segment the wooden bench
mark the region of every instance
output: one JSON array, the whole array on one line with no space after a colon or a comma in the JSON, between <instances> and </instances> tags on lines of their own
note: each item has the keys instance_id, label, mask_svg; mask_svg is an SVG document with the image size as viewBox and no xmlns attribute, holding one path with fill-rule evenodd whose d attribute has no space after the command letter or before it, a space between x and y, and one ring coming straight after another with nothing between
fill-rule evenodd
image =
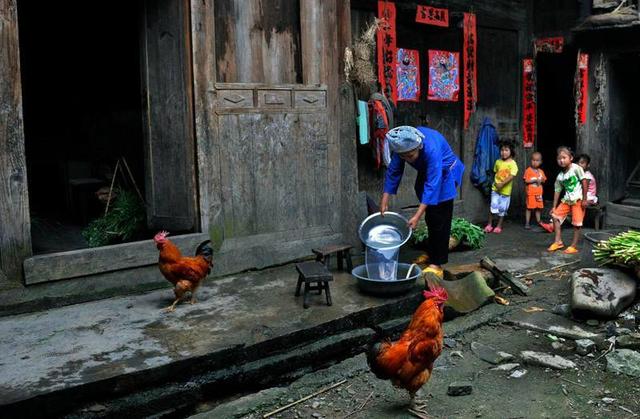
<instances>
[{"instance_id":1,"label":"wooden bench","mask_svg":"<svg viewBox=\"0 0 640 419\"><path fill-rule=\"evenodd\" d=\"M323 290L325 291L327 305L331 306L332 302L329 283L334 278L323 263L316 261L310 261L296 264L296 269L299 273L295 295L299 297L302 283L304 283L304 289L303 306L305 309L309 307L308 300L308 295L309 291L317 291L320 296Z\"/></svg>"},{"instance_id":2,"label":"wooden bench","mask_svg":"<svg viewBox=\"0 0 640 419\"><path fill-rule=\"evenodd\" d=\"M328 268L330 268L331 255L335 253L337 254L337 266L339 270L343 270L343 261L346 262L348 272L351 273L353 268L350 250L353 246L346 244L338 244L334 245L330 245L320 248L315 248L311 250L316 256L316 261L321 262Z\"/></svg>"}]
</instances>

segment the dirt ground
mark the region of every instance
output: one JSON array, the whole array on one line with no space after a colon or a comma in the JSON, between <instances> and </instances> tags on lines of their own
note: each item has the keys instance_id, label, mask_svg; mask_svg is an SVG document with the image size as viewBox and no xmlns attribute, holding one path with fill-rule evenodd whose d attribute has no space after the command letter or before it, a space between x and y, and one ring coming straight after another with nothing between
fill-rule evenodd
<instances>
[{"instance_id":1,"label":"dirt ground","mask_svg":"<svg viewBox=\"0 0 640 419\"><path fill-rule=\"evenodd\" d=\"M605 372L606 362L601 350L588 356L576 355L572 340L563 341L555 336L522 329L510 325L506 322L510 316L535 306L549 312L557 304L568 302L571 267L535 276L531 294L526 297L506 295L511 304L507 307L492 304L466 316L445 323L444 330L456 330L457 324L492 309L496 314L477 328L454 334L454 338L438 360L431 379L418 393L417 399L425 402L429 417L438 418L618 418L633 417L640 412L640 382L637 378ZM390 382L377 379L369 370L363 353L327 368L311 372L300 379L281 387L275 387L219 404L200 404L198 418L257 418L344 380L340 385L272 416L279 418L404 418L414 417L407 410L409 399L406 391L393 388ZM471 342L479 342L516 356L516 361L527 374L519 378L510 378L511 372L492 370L495 366L478 358L470 349ZM576 363L577 368L559 371L523 364L518 357L522 350L540 351L560 355ZM460 381L471 382L473 389L471 395L451 397L447 395L448 384ZM597 326L588 326L581 320L581 327L594 332L603 332L606 324L602 322ZM552 342L563 344L563 348L552 348ZM528 250L537 254L540 249Z\"/></svg>"}]
</instances>

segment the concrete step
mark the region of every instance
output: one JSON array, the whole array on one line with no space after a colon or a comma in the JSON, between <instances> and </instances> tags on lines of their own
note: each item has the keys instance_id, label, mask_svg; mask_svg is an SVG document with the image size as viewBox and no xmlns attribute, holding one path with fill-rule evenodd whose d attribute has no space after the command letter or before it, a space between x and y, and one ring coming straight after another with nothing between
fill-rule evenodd
<instances>
[{"instance_id":1,"label":"concrete step","mask_svg":"<svg viewBox=\"0 0 640 419\"><path fill-rule=\"evenodd\" d=\"M337 272L331 285L334 303L331 307L325 305L323 296L312 295L310 309L303 309L301 297L294 297L297 274L292 265L216 280L199 291L201 301L194 305L180 304L174 314L160 311L172 301L171 290L161 290L137 296L120 297L29 314L0 318L0 366L0 406L7 417L33 417L65 415L77 411L78 406L123 398L121 413L139 409L141 416L162 410L167 402L172 406L192 403L205 394L235 392L296 369L313 368L315 364L340 356L349 356L351 349L367 342L376 333L370 328L386 321L411 314L423 299L420 284L406 296L384 299L359 294L352 276ZM321 349L315 350L313 345L322 340Z\"/></svg>"},{"instance_id":2,"label":"concrete step","mask_svg":"<svg viewBox=\"0 0 640 419\"><path fill-rule=\"evenodd\" d=\"M640 212L636 206L620 204L618 203L609 202L606 206L606 225L640 228Z\"/></svg>"}]
</instances>

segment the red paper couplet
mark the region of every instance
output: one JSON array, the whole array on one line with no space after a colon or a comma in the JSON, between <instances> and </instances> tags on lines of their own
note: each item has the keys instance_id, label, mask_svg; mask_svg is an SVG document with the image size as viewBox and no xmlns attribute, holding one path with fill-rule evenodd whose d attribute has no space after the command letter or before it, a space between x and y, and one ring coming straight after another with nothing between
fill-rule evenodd
<instances>
[{"instance_id":1,"label":"red paper couplet","mask_svg":"<svg viewBox=\"0 0 640 419\"><path fill-rule=\"evenodd\" d=\"M395 103L397 103L396 68L396 10L394 2L382 1L378 1L378 17L383 20L381 26L378 30L377 35L378 73L378 78L386 97L391 99Z\"/></svg>"},{"instance_id":2,"label":"red paper couplet","mask_svg":"<svg viewBox=\"0 0 640 419\"><path fill-rule=\"evenodd\" d=\"M578 125L584 125L587 119L588 97L588 70L589 54L580 52L578 53L577 84L576 104L578 120Z\"/></svg>"},{"instance_id":3,"label":"red paper couplet","mask_svg":"<svg viewBox=\"0 0 640 419\"><path fill-rule=\"evenodd\" d=\"M416 22L421 23L444 27L449 27L449 16L448 9L442 8L438 8L429 6L421 5L417 6Z\"/></svg>"},{"instance_id":4,"label":"red paper couplet","mask_svg":"<svg viewBox=\"0 0 640 419\"><path fill-rule=\"evenodd\" d=\"M564 37L560 36L558 37L551 37L536 39L535 42L535 49L536 53L540 52L555 53L562 53L564 45Z\"/></svg>"},{"instance_id":5,"label":"red paper couplet","mask_svg":"<svg viewBox=\"0 0 640 419\"><path fill-rule=\"evenodd\" d=\"M476 55L477 47L476 24L476 15L472 13L464 13L463 24L464 37L463 46L463 53L464 75L463 79L464 99L464 129L468 128L471 115L476 110L477 94L477 66Z\"/></svg>"},{"instance_id":6,"label":"red paper couplet","mask_svg":"<svg viewBox=\"0 0 640 419\"><path fill-rule=\"evenodd\" d=\"M534 60L530 58L523 59L523 144L525 148L531 148L534 146L536 127L536 88L534 66Z\"/></svg>"}]
</instances>

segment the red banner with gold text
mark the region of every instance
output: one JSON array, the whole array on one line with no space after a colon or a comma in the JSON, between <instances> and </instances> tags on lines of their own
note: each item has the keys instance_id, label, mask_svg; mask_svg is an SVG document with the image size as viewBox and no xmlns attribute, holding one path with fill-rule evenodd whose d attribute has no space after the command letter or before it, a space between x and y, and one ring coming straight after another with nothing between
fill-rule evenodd
<instances>
[{"instance_id":1,"label":"red banner with gold text","mask_svg":"<svg viewBox=\"0 0 640 419\"><path fill-rule=\"evenodd\" d=\"M429 6L421 5L417 5L416 22L421 23L438 26L445 27L449 27L449 14L448 9L442 8L438 8Z\"/></svg>"},{"instance_id":2,"label":"red banner with gold text","mask_svg":"<svg viewBox=\"0 0 640 419\"><path fill-rule=\"evenodd\" d=\"M536 88L535 77L534 60L530 58L523 59L523 144L525 148L530 148L534 147L536 127Z\"/></svg>"},{"instance_id":3,"label":"red banner with gold text","mask_svg":"<svg viewBox=\"0 0 640 419\"><path fill-rule=\"evenodd\" d=\"M397 52L396 41L396 10L394 2L382 1L378 1L378 17L383 20L377 34L378 77L378 79L386 97L391 99L395 103L397 103L396 64L396 56Z\"/></svg>"},{"instance_id":4,"label":"red banner with gold text","mask_svg":"<svg viewBox=\"0 0 640 419\"><path fill-rule=\"evenodd\" d=\"M576 77L576 109L577 125L584 125L587 119L588 97L588 71L589 55L586 53L579 52L578 57Z\"/></svg>"},{"instance_id":5,"label":"red banner with gold text","mask_svg":"<svg viewBox=\"0 0 640 419\"><path fill-rule=\"evenodd\" d=\"M477 94L477 63L476 59L477 43L476 20L476 15L472 13L464 13L463 24L463 55L464 75L463 79L464 99L464 129L468 128L471 115L476 110Z\"/></svg>"}]
</instances>

